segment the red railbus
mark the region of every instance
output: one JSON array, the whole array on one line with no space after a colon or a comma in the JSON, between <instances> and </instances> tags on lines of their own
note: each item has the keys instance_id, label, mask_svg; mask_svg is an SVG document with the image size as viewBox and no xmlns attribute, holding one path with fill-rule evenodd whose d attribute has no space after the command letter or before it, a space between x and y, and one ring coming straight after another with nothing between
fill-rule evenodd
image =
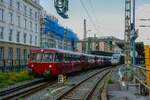
<instances>
[{"instance_id":1,"label":"red railbus","mask_svg":"<svg viewBox=\"0 0 150 100\"><path fill-rule=\"evenodd\" d=\"M110 58L102 56L94 55L87 54L74 52L62 50L50 48L50 49L37 48L33 48L32 50L31 48L30 56L29 60L28 67L32 73L36 76L43 76L47 77L47 76L51 77L55 77L61 74L71 73L83 70L83 69L87 69L97 67L104 67L102 66L111 64L110 60L107 60Z\"/></svg>"}]
</instances>

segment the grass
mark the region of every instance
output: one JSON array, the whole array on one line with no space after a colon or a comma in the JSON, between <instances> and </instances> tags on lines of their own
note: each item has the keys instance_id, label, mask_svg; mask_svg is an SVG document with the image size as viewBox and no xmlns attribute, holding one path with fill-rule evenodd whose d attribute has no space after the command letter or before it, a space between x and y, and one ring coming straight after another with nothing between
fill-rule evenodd
<instances>
[{"instance_id":1,"label":"grass","mask_svg":"<svg viewBox=\"0 0 150 100\"><path fill-rule=\"evenodd\" d=\"M0 76L0 88L2 88L6 87L10 85L14 85L15 83L22 82L24 81L33 79L33 76L29 75L27 71L19 71L21 72L16 72L2 73L1 71Z\"/></svg>"}]
</instances>

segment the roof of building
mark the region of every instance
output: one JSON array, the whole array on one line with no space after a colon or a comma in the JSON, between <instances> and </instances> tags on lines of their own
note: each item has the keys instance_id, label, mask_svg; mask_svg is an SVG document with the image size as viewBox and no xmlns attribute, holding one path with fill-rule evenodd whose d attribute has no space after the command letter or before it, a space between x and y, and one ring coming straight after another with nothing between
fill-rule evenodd
<instances>
[{"instance_id":1,"label":"roof of building","mask_svg":"<svg viewBox=\"0 0 150 100\"><path fill-rule=\"evenodd\" d=\"M104 37L89 37L85 39L81 39L79 42L91 40L89 41L109 41L107 40L112 41L124 41L120 39L113 36L106 36Z\"/></svg>"}]
</instances>

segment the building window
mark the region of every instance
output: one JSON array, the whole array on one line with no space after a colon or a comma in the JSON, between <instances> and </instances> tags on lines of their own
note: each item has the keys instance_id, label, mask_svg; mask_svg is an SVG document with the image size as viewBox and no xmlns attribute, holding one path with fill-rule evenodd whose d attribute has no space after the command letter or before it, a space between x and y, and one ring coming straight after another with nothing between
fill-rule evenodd
<instances>
[{"instance_id":1,"label":"building window","mask_svg":"<svg viewBox=\"0 0 150 100\"><path fill-rule=\"evenodd\" d=\"M9 31L9 41L12 41L12 37L13 31L11 28Z\"/></svg>"},{"instance_id":2,"label":"building window","mask_svg":"<svg viewBox=\"0 0 150 100\"><path fill-rule=\"evenodd\" d=\"M8 48L8 60L13 60L13 48Z\"/></svg>"},{"instance_id":3,"label":"building window","mask_svg":"<svg viewBox=\"0 0 150 100\"><path fill-rule=\"evenodd\" d=\"M13 6L13 0L9 0L9 6Z\"/></svg>"},{"instance_id":4,"label":"building window","mask_svg":"<svg viewBox=\"0 0 150 100\"><path fill-rule=\"evenodd\" d=\"M0 61L1 63L4 58L4 48L0 47Z\"/></svg>"},{"instance_id":5,"label":"building window","mask_svg":"<svg viewBox=\"0 0 150 100\"><path fill-rule=\"evenodd\" d=\"M24 5L24 14L27 15L27 7L28 6Z\"/></svg>"},{"instance_id":6,"label":"building window","mask_svg":"<svg viewBox=\"0 0 150 100\"><path fill-rule=\"evenodd\" d=\"M26 60L27 60L28 56L27 53L27 49L24 49L23 52L23 59Z\"/></svg>"},{"instance_id":7,"label":"building window","mask_svg":"<svg viewBox=\"0 0 150 100\"><path fill-rule=\"evenodd\" d=\"M27 19L24 19L24 28L27 29Z\"/></svg>"},{"instance_id":8,"label":"building window","mask_svg":"<svg viewBox=\"0 0 150 100\"><path fill-rule=\"evenodd\" d=\"M38 32L38 26L39 25L35 24L35 32Z\"/></svg>"},{"instance_id":9,"label":"building window","mask_svg":"<svg viewBox=\"0 0 150 100\"><path fill-rule=\"evenodd\" d=\"M30 29L32 32L32 28L33 24L32 26L32 21L30 21Z\"/></svg>"},{"instance_id":10,"label":"building window","mask_svg":"<svg viewBox=\"0 0 150 100\"><path fill-rule=\"evenodd\" d=\"M31 19L32 17L32 9L30 9L30 15L29 15Z\"/></svg>"},{"instance_id":11,"label":"building window","mask_svg":"<svg viewBox=\"0 0 150 100\"><path fill-rule=\"evenodd\" d=\"M19 60L20 58L20 48L16 48L16 59Z\"/></svg>"},{"instance_id":12,"label":"building window","mask_svg":"<svg viewBox=\"0 0 150 100\"><path fill-rule=\"evenodd\" d=\"M17 32L16 41L16 42L20 42L20 32Z\"/></svg>"},{"instance_id":13,"label":"building window","mask_svg":"<svg viewBox=\"0 0 150 100\"><path fill-rule=\"evenodd\" d=\"M26 39L27 35L28 34L24 33L24 43L26 43Z\"/></svg>"},{"instance_id":14,"label":"building window","mask_svg":"<svg viewBox=\"0 0 150 100\"><path fill-rule=\"evenodd\" d=\"M0 7L0 20L3 21L4 21L4 9L1 9Z\"/></svg>"},{"instance_id":15,"label":"building window","mask_svg":"<svg viewBox=\"0 0 150 100\"><path fill-rule=\"evenodd\" d=\"M20 27L20 16L18 16L18 27Z\"/></svg>"},{"instance_id":16,"label":"building window","mask_svg":"<svg viewBox=\"0 0 150 100\"><path fill-rule=\"evenodd\" d=\"M30 35L30 44L32 44L32 35Z\"/></svg>"},{"instance_id":17,"label":"building window","mask_svg":"<svg viewBox=\"0 0 150 100\"><path fill-rule=\"evenodd\" d=\"M37 36L35 36L35 45L37 45Z\"/></svg>"},{"instance_id":18,"label":"building window","mask_svg":"<svg viewBox=\"0 0 150 100\"><path fill-rule=\"evenodd\" d=\"M35 19L36 21L38 17L38 13L36 12L35 12Z\"/></svg>"},{"instance_id":19,"label":"building window","mask_svg":"<svg viewBox=\"0 0 150 100\"><path fill-rule=\"evenodd\" d=\"M17 2L17 8L20 12L20 2Z\"/></svg>"},{"instance_id":20,"label":"building window","mask_svg":"<svg viewBox=\"0 0 150 100\"><path fill-rule=\"evenodd\" d=\"M0 27L0 39L3 39L4 38L3 34L4 36L4 28L2 27Z\"/></svg>"},{"instance_id":21,"label":"building window","mask_svg":"<svg viewBox=\"0 0 150 100\"><path fill-rule=\"evenodd\" d=\"M9 17L10 19L9 21L12 25L13 23L13 13L9 12Z\"/></svg>"}]
</instances>

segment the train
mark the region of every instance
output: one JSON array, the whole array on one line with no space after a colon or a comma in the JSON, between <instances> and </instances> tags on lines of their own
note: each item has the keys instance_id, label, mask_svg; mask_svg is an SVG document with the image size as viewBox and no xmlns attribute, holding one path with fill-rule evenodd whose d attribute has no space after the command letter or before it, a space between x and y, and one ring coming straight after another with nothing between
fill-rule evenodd
<instances>
[{"instance_id":1,"label":"train","mask_svg":"<svg viewBox=\"0 0 150 100\"><path fill-rule=\"evenodd\" d=\"M95 68L100 68L112 65L112 61L113 57L111 56L107 56L97 55L87 54L75 52L58 49L50 48L32 48L30 51L29 61L28 64L28 68L29 72L33 74L36 78L37 76L48 77L56 77L61 74L68 74L84 70ZM114 59L113 61L113 65L116 65L119 62L114 62Z\"/></svg>"},{"instance_id":2,"label":"train","mask_svg":"<svg viewBox=\"0 0 150 100\"><path fill-rule=\"evenodd\" d=\"M111 58L111 63L112 65L116 65L120 64L120 65L125 63L125 55L121 53L114 53Z\"/></svg>"}]
</instances>

